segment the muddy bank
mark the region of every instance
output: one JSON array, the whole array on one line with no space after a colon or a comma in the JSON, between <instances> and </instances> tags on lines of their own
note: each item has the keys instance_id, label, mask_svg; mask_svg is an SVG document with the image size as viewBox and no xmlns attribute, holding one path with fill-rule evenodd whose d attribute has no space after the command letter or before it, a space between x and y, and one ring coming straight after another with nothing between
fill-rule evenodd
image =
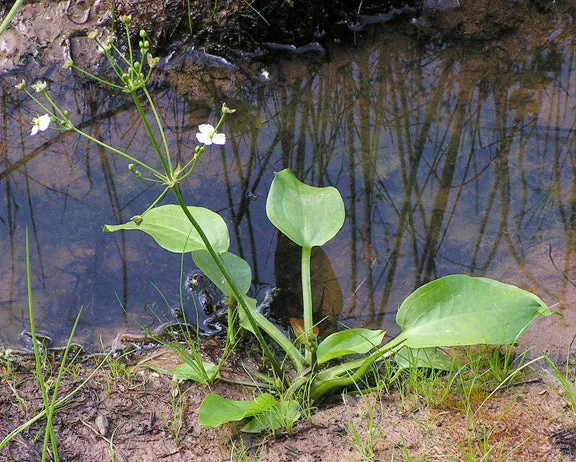
<instances>
[{"instance_id":1,"label":"muddy bank","mask_svg":"<svg viewBox=\"0 0 576 462\"><path fill-rule=\"evenodd\" d=\"M95 29L105 36L112 31L118 36L123 35L119 18L123 14L132 16L131 29L135 36L141 28L149 31L151 43L159 55L178 54L191 48L235 59L261 56L270 52L299 50L317 52L334 43L352 42L373 23L393 22L407 34L420 38L423 42L454 40L494 40L505 34L516 32L520 27L529 27L534 16L545 14L552 20L555 14L573 14L574 4L541 0L514 2L436 0L402 1L395 0L355 2L346 0L313 2L297 0L255 0L240 2L236 0L185 2L179 0L159 1L138 1L118 0L114 2L92 1L54 1L44 0L24 4L8 31L0 38L0 70L6 71L28 64L44 67L62 62L71 55L80 64L95 63L98 59L85 37L88 32Z\"/></svg>"},{"instance_id":2,"label":"muddy bank","mask_svg":"<svg viewBox=\"0 0 576 462\"><path fill-rule=\"evenodd\" d=\"M384 391L361 397L346 396L336 397L333 403L313 412L311 416L296 424L291 433L283 431L261 436L239 433L240 425L229 425L215 429L202 429L198 423L198 409L205 395L211 391L232 399L248 399L255 393L252 388L220 382L209 388L187 382L178 383L147 368L151 365L164 368L174 367L176 360L170 352L157 351L144 358L110 362L99 371L56 413L54 424L61 460L83 462L100 460L131 461L238 461L245 460L354 462L364 460L476 460L489 454L508 461L567 461L573 446L573 415L559 396L557 387L544 376L505 387L480 408L484 393L473 398L474 409L461 409L458 391L454 390L450 399L440 406L430 404L430 397ZM0 364L0 435L6 435L41 410L40 392L27 369L3 360ZM42 421L31 426L0 452L0 461L27 462L40 460L43 430ZM62 394L70 392L87 377L91 369L78 364L72 368L61 386ZM230 375L226 367L223 374Z\"/></svg>"}]
</instances>

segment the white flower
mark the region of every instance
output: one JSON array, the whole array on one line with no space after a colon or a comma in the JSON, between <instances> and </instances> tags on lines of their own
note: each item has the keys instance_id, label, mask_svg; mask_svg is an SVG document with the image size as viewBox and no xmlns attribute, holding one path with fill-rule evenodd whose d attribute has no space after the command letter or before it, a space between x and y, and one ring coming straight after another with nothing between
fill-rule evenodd
<instances>
[{"instance_id":1,"label":"white flower","mask_svg":"<svg viewBox=\"0 0 576 462\"><path fill-rule=\"evenodd\" d=\"M48 127L51 121L51 117L47 114L43 115L33 119L33 125L31 131L31 136L35 135L36 134L40 131L45 131Z\"/></svg>"},{"instance_id":2,"label":"white flower","mask_svg":"<svg viewBox=\"0 0 576 462\"><path fill-rule=\"evenodd\" d=\"M226 141L225 134L223 133L216 133L215 129L212 125L208 124L201 124L198 128L200 133L196 133L196 137L199 142L205 145L217 144L218 145L224 145Z\"/></svg>"},{"instance_id":3,"label":"white flower","mask_svg":"<svg viewBox=\"0 0 576 462\"><path fill-rule=\"evenodd\" d=\"M32 85L32 87L35 91L35 92L39 93L43 91L47 88L47 84L46 81L39 81Z\"/></svg>"}]
</instances>

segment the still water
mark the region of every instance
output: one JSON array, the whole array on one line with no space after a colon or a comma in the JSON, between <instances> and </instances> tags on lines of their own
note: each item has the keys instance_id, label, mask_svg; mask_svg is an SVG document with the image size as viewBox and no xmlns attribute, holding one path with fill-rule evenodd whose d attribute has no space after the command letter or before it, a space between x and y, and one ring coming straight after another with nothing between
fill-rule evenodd
<instances>
[{"instance_id":1,"label":"still water","mask_svg":"<svg viewBox=\"0 0 576 462\"><path fill-rule=\"evenodd\" d=\"M489 276L533 290L564 316L540 323L527 335L527 344L566 347L576 326L573 303L576 283L576 197L574 25L550 23L549 31L493 44L425 44L383 31L358 38L356 46L342 46L309 56L286 56L234 70L211 68L202 73L186 71L186 65L162 76L153 91L174 153L183 163L192 155L198 123L216 122L222 101L238 111L222 126L229 142L223 147L212 147L183 186L188 204L208 207L222 214L231 232L232 250L247 260L253 268L252 294L261 300L269 287L281 288L272 310L280 320L299 313L299 252L277 234L265 216L265 198L275 171L290 167L301 180L313 185L338 187L345 201L347 214L344 230L332 241L313 253L312 269L317 317L326 316L350 326L383 326L394 334L394 315L401 301L420 284L454 272ZM116 334L140 324L150 326L167 316L166 304L177 304L180 281L180 256L164 253L144 233L102 234L102 224L118 224L143 211L161 190L132 176L126 162L73 134L50 130L30 138L31 119L43 113L27 98L11 88L22 76L12 75L1 87L0 186L0 338L14 345L28 324L23 240L26 226L30 232L33 257L33 283L37 325L61 340L66 336L80 307L84 307L78 338L94 346L109 344ZM156 162L140 120L127 99L83 80L57 74L50 83L51 93L85 131L150 162ZM184 272L195 270L190 259L184 259Z\"/></svg>"}]
</instances>

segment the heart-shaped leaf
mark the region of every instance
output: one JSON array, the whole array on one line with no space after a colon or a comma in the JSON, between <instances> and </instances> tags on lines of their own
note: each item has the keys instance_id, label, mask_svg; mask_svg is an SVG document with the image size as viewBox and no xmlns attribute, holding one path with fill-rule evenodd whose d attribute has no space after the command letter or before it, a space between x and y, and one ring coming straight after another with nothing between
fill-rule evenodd
<instances>
[{"instance_id":1,"label":"heart-shaped leaf","mask_svg":"<svg viewBox=\"0 0 576 462\"><path fill-rule=\"evenodd\" d=\"M331 334L318 345L317 354L317 358L318 364L322 364L332 359L343 356L353 354L363 354L380 345L386 332L382 330L373 330L361 328L353 328Z\"/></svg>"},{"instance_id":2,"label":"heart-shaped leaf","mask_svg":"<svg viewBox=\"0 0 576 462\"><path fill-rule=\"evenodd\" d=\"M152 209L141 216L133 217L129 222L119 225L104 225L103 232L113 232L121 230L140 230L150 235L157 243L161 247L171 252L180 253L206 249L207 248L179 205L164 205ZM188 209L204 231L209 241L216 252L221 253L227 251L229 247L229 236L226 224L220 215L206 208L189 206Z\"/></svg>"},{"instance_id":3,"label":"heart-shaped leaf","mask_svg":"<svg viewBox=\"0 0 576 462\"><path fill-rule=\"evenodd\" d=\"M412 293L402 304L398 311L396 319L403 332L398 336L405 340L404 345L415 348L480 344L509 344L514 342L530 325L535 318L552 314L545 303L538 296L517 287L490 279L463 275L453 275L438 279L422 286Z\"/></svg>"},{"instance_id":4,"label":"heart-shaped leaf","mask_svg":"<svg viewBox=\"0 0 576 462\"><path fill-rule=\"evenodd\" d=\"M232 297L233 293L231 289L211 255L207 250L197 250L192 252L192 258L197 266L220 290L226 297ZM251 269L248 263L244 259L229 252L223 252L220 255L226 268L233 277L238 288L244 296L249 289L251 284Z\"/></svg>"},{"instance_id":5,"label":"heart-shaped leaf","mask_svg":"<svg viewBox=\"0 0 576 462\"><path fill-rule=\"evenodd\" d=\"M334 237L343 225L345 217L344 203L338 190L333 187L313 187L300 182L288 168L276 173L267 198L266 209L268 217L274 226L299 246L309 248L322 245Z\"/></svg>"}]
</instances>

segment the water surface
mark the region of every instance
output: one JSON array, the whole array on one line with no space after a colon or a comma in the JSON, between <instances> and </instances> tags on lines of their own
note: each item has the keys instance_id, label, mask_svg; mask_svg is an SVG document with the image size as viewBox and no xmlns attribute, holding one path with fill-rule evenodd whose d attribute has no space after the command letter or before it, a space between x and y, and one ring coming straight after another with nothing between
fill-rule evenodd
<instances>
[{"instance_id":1,"label":"water surface","mask_svg":"<svg viewBox=\"0 0 576 462\"><path fill-rule=\"evenodd\" d=\"M318 317L330 316L325 329L334 328L336 320L351 326L382 326L394 333L394 315L401 301L420 284L448 274L461 273L493 277L532 290L565 316L537 324L525 342L545 347L566 346L574 326L576 191L574 60L574 25L549 23L547 31L536 31L529 37L509 37L497 43L424 45L410 38L381 31L359 37L356 46L335 47L324 54L273 59L232 72L211 68L206 73L174 72L162 77L154 92L175 155L184 162L192 155L198 123L216 122L222 101L238 110L222 127L229 140L225 147L212 147L183 187L187 203L211 208L221 213L229 226L233 251L245 258L253 267L253 293L261 300L266 289L277 285L282 290L272 309L282 320L299 313L299 253L284 239L278 236L265 216L265 198L275 171L290 167L301 180L317 186L334 185L344 197L347 213L345 227L335 239L313 254L314 301ZM24 262L24 229L29 228L33 250L34 292L38 326L61 339L65 337L80 306L84 307L78 335L90 345L108 344L115 334L139 323L148 326L169 315L165 305L178 303L180 256L164 253L144 233L102 234L102 224L124 222L143 211L160 191L130 174L126 162L75 135L51 130L30 138L30 120L41 113L33 103L10 87L21 78L15 75L1 88L0 192L0 336L13 344L28 322ZM156 163L137 113L122 95L108 93L92 83L57 74L50 91L89 134ZM185 259L185 272L194 270L191 259Z\"/></svg>"}]
</instances>

